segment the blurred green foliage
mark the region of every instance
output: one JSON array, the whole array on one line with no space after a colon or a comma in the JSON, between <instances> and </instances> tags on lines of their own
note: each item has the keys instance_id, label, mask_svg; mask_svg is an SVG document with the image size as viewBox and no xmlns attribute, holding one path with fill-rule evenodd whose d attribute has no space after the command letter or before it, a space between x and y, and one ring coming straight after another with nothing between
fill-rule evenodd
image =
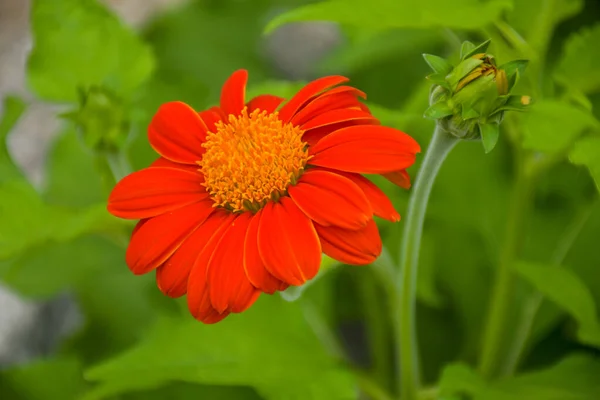
<instances>
[{"instance_id":1,"label":"blurred green foliage","mask_svg":"<svg viewBox=\"0 0 600 400\"><path fill-rule=\"evenodd\" d=\"M530 68L518 83L518 92L532 95L535 103L529 113L505 118L497 147L486 156L477 142L460 143L448 158L434 186L425 227L418 290L418 334L426 384L423 399L482 399L591 400L600 398L598 305L600 301L600 257L597 250L600 227L600 83L598 69L600 62L600 5L594 1L572 0L350 1L194 0L158 16L137 35L96 0L32 0L33 46L27 72L30 87L41 100L63 103L78 111L78 94L100 86L119 97L114 105L132 129L123 145L134 169L145 167L156 158L145 137L146 126L160 103L180 99L201 110L216 102L222 81L236 68L250 70L249 94L270 93L290 97L303 83L289 81L265 56L265 30L273 34L285 22L313 20L339 22L345 41L312 70L311 77L323 73L342 73L369 96L368 105L381 122L412 134L425 150L435 123L421 117L428 104L427 66L420 54L438 54L458 61L461 40L493 40L490 50L499 60L530 59ZM395 310L390 285L382 271L395 269L402 225L379 224L387 251L377 265L361 268L337 267L306 289L294 303L276 296L264 296L251 310L214 326L202 326L189 317L184 303L162 297L151 276L133 277L123 260L131 226L107 215L98 159L72 125L67 124L49 152L44 186L35 189L10 159L5 139L27 105L11 96L5 99L0 129L0 279L27 298L46 299L66 291L75 295L85 322L51 357L0 371L0 398L14 400L97 399L356 399L360 390L383 400L393 391L393 342L390 316ZM517 276L506 339L530 326L516 361L516 375L492 380L479 376L473 367L479 355L495 267L502 254L514 183L521 167L532 173L531 203L523 217L515 269ZM402 215L410 194L375 176ZM527 305L537 304L536 312L527 314Z\"/></svg>"}]
</instances>

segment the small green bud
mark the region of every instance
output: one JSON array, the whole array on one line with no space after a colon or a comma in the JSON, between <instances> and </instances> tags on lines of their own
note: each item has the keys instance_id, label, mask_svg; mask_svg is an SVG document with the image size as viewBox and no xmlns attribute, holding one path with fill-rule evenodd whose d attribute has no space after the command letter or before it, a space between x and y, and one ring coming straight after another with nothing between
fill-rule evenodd
<instances>
[{"instance_id":1,"label":"small green bud","mask_svg":"<svg viewBox=\"0 0 600 400\"><path fill-rule=\"evenodd\" d=\"M80 103L78 109L64 114L62 116L73 121L76 125L86 146L91 149L101 152L113 152L123 147L127 138L130 125L126 118L126 111L120 98L106 88L93 86L85 91L80 89Z\"/></svg>"},{"instance_id":2,"label":"small green bud","mask_svg":"<svg viewBox=\"0 0 600 400\"><path fill-rule=\"evenodd\" d=\"M448 61L433 55L424 55L425 60L434 72L427 77L433 84L429 99L430 107L423 113L426 118L433 119L449 133L459 138L469 140L482 140L486 152L491 151L497 142L500 124L506 111L525 111L531 103L531 97L510 94L527 65L527 60L515 60L498 67L494 56L486 52L490 42L489 40L477 46L469 42L462 43L460 62L454 66Z\"/></svg>"}]
</instances>

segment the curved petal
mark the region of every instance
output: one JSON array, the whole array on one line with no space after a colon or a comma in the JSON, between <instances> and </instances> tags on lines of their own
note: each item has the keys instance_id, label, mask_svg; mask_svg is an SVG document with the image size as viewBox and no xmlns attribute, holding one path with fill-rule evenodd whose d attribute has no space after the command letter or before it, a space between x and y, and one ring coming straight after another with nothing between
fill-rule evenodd
<instances>
[{"instance_id":1,"label":"curved petal","mask_svg":"<svg viewBox=\"0 0 600 400\"><path fill-rule=\"evenodd\" d=\"M155 151L165 158L177 162L187 164L194 164L201 159L204 152L202 144L205 140L207 130L206 126L198 114L189 106L182 102L170 102L162 105L153 118L148 128L148 138L151 145Z\"/></svg>"},{"instance_id":2,"label":"curved petal","mask_svg":"<svg viewBox=\"0 0 600 400\"><path fill-rule=\"evenodd\" d=\"M302 137L302 141L306 143L311 147L315 145L319 141L326 136L340 129L352 126L359 125L363 126L366 125L378 125L380 124L379 120L375 119L367 120L362 120L348 120L334 124L317 128L310 129L304 132Z\"/></svg>"},{"instance_id":3,"label":"curved petal","mask_svg":"<svg viewBox=\"0 0 600 400\"><path fill-rule=\"evenodd\" d=\"M257 109L271 113L275 111L281 104L285 99L281 97L267 94L255 97L247 103L248 111L249 115L253 111Z\"/></svg>"},{"instance_id":4,"label":"curved petal","mask_svg":"<svg viewBox=\"0 0 600 400\"><path fill-rule=\"evenodd\" d=\"M223 120L224 117L222 111L217 107L211 107L210 109L202 111L198 113L201 118L204 122L209 132L216 132L216 123Z\"/></svg>"},{"instance_id":5,"label":"curved petal","mask_svg":"<svg viewBox=\"0 0 600 400\"><path fill-rule=\"evenodd\" d=\"M279 117L284 123L289 122L297 111L308 101L314 96L327 89L348 81L348 78L341 76L328 76L312 81L306 85L284 105L282 107L279 112Z\"/></svg>"},{"instance_id":6,"label":"curved petal","mask_svg":"<svg viewBox=\"0 0 600 400\"><path fill-rule=\"evenodd\" d=\"M373 210L367 198L359 186L346 177L328 171L311 169L304 173L297 184L288 188L288 193L303 213L319 224L326 226L334 225L348 229L361 229L372 218Z\"/></svg>"},{"instance_id":7,"label":"curved petal","mask_svg":"<svg viewBox=\"0 0 600 400\"><path fill-rule=\"evenodd\" d=\"M167 260L191 233L203 223L214 210L212 201L202 201L181 208L173 212L165 214L149 219L133 234L126 253L126 263L134 274L144 274L156 268Z\"/></svg>"},{"instance_id":8,"label":"curved petal","mask_svg":"<svg viewBox=\"0 0 600 400\"><path fill-rule=\"evenodd\" d=\"M258 232L261 214L263 210L259 210L251 219L247 231L244 243L244 268L246 275L253 286L266 293L271 294L277 291L285 290L289 285L276 278L267 270L258 250Z\"/></svg>"},{"instance_id":9,"label":"curved petal","mask_svg":"<svg viewBox=\"0 0 600 400\"><path fill-rule=\"evenodd\" d=\"M379 123L379 121L374 116L367 112L357 109L335 109L323 113L316 116L299 127L306 131L306 130L318 128L335 124L347 121L357 120L362 122L368 124L372 121Z\"/></svg>"},{"instance_id":10,"label":"curved petal","mask_svg":"<svg viewBox=\"0 0 600 400\"><path fill-rule=\"evenodd\" d=\"M376 223L371 219L365 227L359 230L347 230L333 226L326 227L315 224L315 228L317 231L321 240L323 252L327 255L343 263L353 265L365 265L374 262L381 253L382 248L382 244Z\"/></svg>"},{"instance_id":11,"label":"curved petal","mask_svg":"<svg viewBox=\"0 0 600 400\"><path fill-rule=\"evenodd\" d=\"M403 170L396 171L388 173L382 174L383 177L398 186L405 189L409 189L411 187L410 176L404 168Z\"/></svg>"},{"instance_id":12,"label":"curved petal","mask_svg":"<svg viewBox=\"0 0 600 400\"><path fill-rule=\"evenodd\" d=\"M217 246L230 225L231 221L235 218L233 214L221 210L215 211L215 226L213 227L212 234L199 251L198 257L196 258L188 279L187 294L187 299L188 307L192 315L201 322L208 324L215 323L226 317L230 312L226 310L221 314L212 306L208 284L208 268L209 262ZM206 232L210 234L210 229Z\"/></svg>"},{"instance_id":13,"label":"curved petal","mask_svg":"<svg viewBox=\"0 0 600 400\"><path fill-rule=\"evenodd\" d=\"M230 114L236 115L240 114L245 105L245 97L246 85L248 77L248 71L241 69L232 73L232 74L223 85L220 100L220 107L226 116Z\"/></svg>"},{"instance_id":14,"label":"curved petal","mask_svg":"<svg viewBox=\"0 0 600 400\"><path fill-rule=\"evenodd\" d=\"M181 169L158 167L144 169L130 174L117 183L109 196L107 209L112 214L120 218L133 219L148 218L176 210L187 205L201 201L208 198L208 194L202 185L204 176L196 172L189 172Z\"/></svg>"},{"instance_id":15,"label":"curved petal","mask_svg":"<svg viewBox=\"0 0 600 400\"><path fill-rule=\"evenodd\" d=\"M359 90L350 86L340 86L329 90L316 97L308 103L292 117L291 122L295 125L300 125L320 114L334 109L353 108L361 109L359 105L363 104L357 98L366 98L366 94Z\"/></svg>"},{"instance_id":16,"label":"curved petal","mask_svg":"<svg viewBox=\"0 0 600 400\"><path fill-rule=\"evenodd\" d=\"M161 167L174 168L185 170L196 173L198 172L200 168L197 164L183 164L171 161L163 157L160 157L150 164L149 168Z\"/></svg>"},{"instance_id":17,"label":"curved petal","mask_svg":"<svg viewBox=\"0 0 600 400\"><path fill-rule=\"evenodd\" d=\"M321 259L321 246L312 222L296 205L293 200L288 197L282 197L279 203L269 202L263 209L258 230L258 248L260 256L264 262L267 269L273 276L291 285L301 285L315 276L319 270Z\"/></svg>"},{"instance_id":18,"label":"curved petal","mask_svg":"<svg viewBox=\"0 0 600 400\"><path fill-rule=\"evenodd\" d=\"M412 137L396 129L377 125L360 125L340 129L326 136L309 149L309 154L314 155L307 163L314 165L350 172L379 174L386 173L406 168L413 164L415 160L416 153L420 151L420 147Z\"/></svg>"},{"instance_id":19,"label":"curved petal","mask_svg":"<svg viewBox=\"0 0 600 400\"><path fill-rule=\"evenodd\" d=\"M176 298L186 294L188 285L188 278L195 262L205 246L222 224L226 221L226 217L222 211L215 211L189 236L167 261L157 268L156 273L156 277L157 285L164 294L170 297Z\"/></svg>"},{"instance_id":20,"label":"curved petal","mask_svg":"<svg viewBox=\"0 0 600 400\"><path fill-rule=\"evenodd\" d=\"M333 170L327 170L327 171L333 172L353 181L356 185L360 187L372 206L374 215L392 222L397 222L400 220L400 216L387 196L379 187L365 177L359 174ZM315 169L322 169L319 167L315 167Z\"/></svg>"},{"instance_id":21,"label":"curved petal","mask_svg":"<svg viewBox=\"0 0 600 400\"><path fill-rule=\"evenodd\" d=\"M251 218L250 213L243 213L230 223L229 229L224 233L222 238L209 261L208 270L208 283L210 290L210 299L214 308L221 313L227 310L234 312L242 312L252 305L261 293L250 282L245 273L243 264L244 242Z\"/></svg>"}]
</instances>

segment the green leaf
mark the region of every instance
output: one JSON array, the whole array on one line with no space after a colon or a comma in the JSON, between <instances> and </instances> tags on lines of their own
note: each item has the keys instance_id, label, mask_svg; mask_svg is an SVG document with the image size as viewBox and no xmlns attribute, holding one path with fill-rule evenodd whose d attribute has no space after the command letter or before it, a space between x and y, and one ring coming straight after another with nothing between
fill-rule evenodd
<instances>
[{"instance_id":1,"label":"green leaf","mask_svg":"<svg viewBox=\"0 0 600 400\"><path fill-rule=\"evenodd\" d=\"M423 57L427 63L432 69L436 73L446 75L452 70L453 66L448 61L441 57L429 54L423 54Z\"/></svg>"},{"instance_id":2,"label":"green leaf","mask_svg":"<svg viewBox=\"0 0 600 400\"><path fill-rule=\"evenodd\" d=\"M597 379L600 374L600 362L596 357L580 354L574 354L562 360L549 368L523 374L489 383L485 383L477 374L464 364L453 364L446 367L443 373L440 386L441 394L448 396L455 394L468 394L471 400L507 400L524 399L547 400L596 400L600 395L600 380Z\"/></svg>"},{"instance_id":3,"label":"green leaf","mask_svg":"<svg viewBox=\"0 0 600 400\"><path fill-rule=\"evenodd\" d=\"M285 24L298 21L330 21L348 25L358 26L363 29L380 30L395 28L419 28L444 27L462 29L474 29L484 26L493 21L505 10L511 6L511 2L503 0L494 0L483 3L477 1L465 0L450 2L442 0L411 0L400 2L393 0L379 0L368 2L361 0L329 0L318 3L305 5L279 15L269 22L264 31L268 33Z\"/></svg>"},{"instance_id":4,"label":"green leaf","mask_svg":"<svg viewBox=\"0 0 600 400\"><path fill-rule=\"evenodd\" d=\"M149 77L154 67L154 60L149 47L138 39L132 31L121 23L118 18L95 0L34 0L32 6L32 25L34 46L28 61L28 81L31 87L44 100L76 102L78 88L94 85L106 86L123 95L128 95Z\"/></svg>"},{"instance_id":5,"label":"green leaf","mask_svg":"<svg viewBox=\"0 0 600 400\"><path fill-rule=\"evenodd\" d=\"M286 302L275 295L261 298L248 312L232 316L216 325L202 325L188 316L185 320L177 319L164 319L134 348L87 371L87 379L101 382L96 391L89 393L88 400L100 398L104 385L112 385L116 394L117 385L122 393L130 391L135 383L137 391L144 385L165 383L172 380L225 385L246 385L254 387L264 398L275 399L308 398L313 399L336 399L357 398L351 375L324 351L319 341L305 321L299 304ZM133 376L137 382L131 383Z\"/></svg>"},{"instance_id":6,"label":"green leaf","mask_svg":"<svg viewBox=\"0 0 600 400\"><path fill-rule=\"evenodd\" d=\"M22 176L18 168L14 165L7 148L6 140L9 133L25 111L26 107L25 103L19 98L13 96L9 96L4 99L3 106L3 112L2 117L0 120L0 182L6 181L12 178L16 177L20 178Z\"/></svg>"},{"instance_id":7,"label":"green leaf","mask_svg":"<svg viewBox=\"0 0 600 400\"><path fill-rule=\"evenodd\" d=\"M74 399L78 398L85 388L80 362L73 358L55 358L21 365L0 371L0 398L15 400L41 400Z\"/></svg>"},{"instance_id":8,"label":"green leaf","mask_svg":"<svg viewBox=\"0 0 600 400\"><path fill-rule=\"evenodd\" d=\"M528 110L531 105L532 101L529 96L517 95L510 95L507 97L503 97L501 101L505 101L503 105L495 109L495 112L491 115L493 115L499 112L508 111L524 111Z\"/></svg>"},{"instance_id":9,"label":"green leaf","mask_svg":"<svg viewBox=\"0 0 600 400\"><path fill-rule=\"evenodd\" d=\"M565 310L576 319L579 325L578 336L583 343L600 347L600 322L597 315L597 308L592 295L590 291L578 276L569 270L561 267L519 262L515 267L516 271L549 299Z\"/></svg>"},{"instance_id":10,"label":"green leaf","mask_svg":"<svg viewBox=\"0 0 600 400\"><path fill-rule=\"evenodd\" d=\"M513 75L517 73L522 75L526 69L529 63L529 60L513 60L502 65L497 69L501 69L505 71L508 79Z\"/></svg>"},{"instance_id":11,"label":"green leaf","mask_svg":"<svg viewBox=\"0 0 600 400\"><path fill-rule=\"evenodd\" d=\"M600 43L600 24L597 24L590 28L585 28L569 37L566 42L563 56L560 61L556 73L560 79L568 85L584 93L594 93L600 91L600 74L597 72L600 67L600 48L597 43Z\"/></svg>"},{"instance_id":12,"label":"green leaf","mask_svg":"<svg viewBox=\"0 0 600 400\"><path fill-rule=\"evenodd\" d=\"M457 394L465 394L472 395L481 392L485 389L487 384L481 376L480 376L467 365L462 363L455 363L445 367L442 372L439 384L439 396L443 398Z\"/></svg>"},{"instance_id":13,"label":"green leaf","mask_svg":"<svg viewBox=\"0 0 600 400\"><path fill-rule=\"evenodd\" d=\"M426 109L424 113L424 117L430 119L436 119L443 118L447 116L452 115L452 110L446 102L440 102L434 104Z\"/></svg>"},{"instance_id":14,"label":"green leaf","mask_svg":"<svg viewBox=\"0 0 600 400\"><path fill-rule=\"evenodd\" d=\"M47 184L44 191L44 197L49 203L70 206L87 206L101 202L105 200L105 195L102 191L100 175L94 165L93 153L85 147L74 130L68 130L59 136L51 147L47 169Z\"/></svg>"},{"instance_id":15,"label":"green leaf","mask_svg":"<svg viewBox=\"0 0 600 400\"><path fill-rule=\"evenodd\" d=\"M600 191L600 137L596 136L588 136L577 141L569 154L570 161L578 165L584 165L589 169L590 173L596 184L597 189Z\"/></svg>"},{"instance_id":16,"label":"green leaf","mask_svg":"<svg viewBox=\"0 0 600 400\"><path fill-rule=\"evenodd\" d=\"M479 124L480 134L481 132L482 143L486 154L492 151L496 145L498 141L499 135L499 125L491 123L485 123Z\"/></svg>"},{"instance_id":17,"label":"green leaf","mask_svg":"<svg viewBox=\"0 0 600 400\"><path fill-rule=\"evenodd\" d=\"M464 51L462 50L467 50L467 48L471 46L463 46L461 49L461 59L464 60L473 56L477 54L483 53L487 53L486 52L491 42L490 38L482 43L476 46L475 46L468 51ZM468 42L472 45L474 45L472 43Z\"/></svg>"},{"instance_id":18,"label":"green leaf","mask_svg":"<svg viewBox=\"0 0 600 400\"><path fill-rule=\"evenodd\" d=\"M19 180L10 182L0 182L0 221L0 260L8 258L28 248L48 241L65 242L88 232L107 232L117 230L124 224L108 214L104 203L80 209L69 209L45 204L37 193L28 182Z\"/></svg>"},{"instance_id":19,"label":"green leaf","mask_svg":"<svg viewBox=\"0 0 600 400\"><path fill-rule=\"evenodd\" d=\"M565 150L571 145L583 131L590 128L598 129L599 125L598 121L589 113L573 106L567 103L554 100L545 100L538 103L527 113L524 127L523 146L526 148L540 151L551 154Z\"/></svg>"},{"instance_id":20,"label":"green leaf","mask_svg":"<svg viewBox=\"0 0 600 400\"><path fill-rule=\"evenodd\" d=\"M475 44L469 41L464 41L461 45L460 56L460 60L464 60L465 59L467 54L468 54L475 48Z\"/></svg>"}]
</instances>

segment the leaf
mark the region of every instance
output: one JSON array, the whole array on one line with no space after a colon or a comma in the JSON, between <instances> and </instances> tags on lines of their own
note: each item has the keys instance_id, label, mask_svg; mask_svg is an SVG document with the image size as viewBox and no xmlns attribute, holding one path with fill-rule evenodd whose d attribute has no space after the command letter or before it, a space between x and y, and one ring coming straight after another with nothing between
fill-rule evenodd
<instances>
[{"instance_id":1,"label":"leaf","mask_svg":"<svg viewBox=\"0 0 600 400\"><path fill-rule=\"evenodd\" d=\"M473 371L467 366L463 364L452 364L445 368L440 385L441 393L447 396L462 393L469 394L472 400L505 400L524 399L547 400L596 400L600 394L600 382L597 378L600 374L600 362L597 358L581 354L575 354L565 358L558 363L548 368L503 379L487 384Z\"/></svg>"},{"instance_id":2,"label":"leaf","mask_svg":"<svg viewBox=\"0 0 600 400\"><path fill-rule=\"evenodd\" d=\"M437 119L452 115L452 110L446 102L438 102L427 108L424 113L424 117L430 119Z\"/></svg>"},{"instance_id":3,"label":"leaf","mask_svg":"<svg viewBox=\"0 0 600 400\"><path fill-rule=\"evenodd\" d=\"M443 398L457 394L464 395L471 395L484 391L487 384L481 376L480 376L467 365L462 363L454 363L446 366L442 372L439 384L439 396Z\"/></svg>"},{"instance_id":4,"label":"leaf","mask_svg":"<svg viewBox=\"0 0 600 400\"><path fill-rule=\"evenodd\" d=\"M466 51L469 46L461 48L461 59L464 60L473 56L477 54L483 53L487 53L486 52L491 42L490 38L482 43L476 46L475 46L468 51ZM469 43L472 45L472 43L468 42Z\"/></svg>"},{"instance_id":5,"label":"leaf","mask_svg":"<svg viewBox=\"0 0 600 400\"><path fill-rule=\"evenodd\" d=\"M527 113L524 125L523 147L551 154L560 152L568 148L584 130L591 128L596 129L600 126L597 120L589 113L566 103L554 100L543 100L538 103Z\"/></svg>"},{"instance_id":6,"label":"leaf","mask_svg":"<svg viewBox=\"0 0 600 400\"><path fill-rule=\"evenodd\" d=\"M579 326L578 337L583 343L600 347L600 322L597 316L597 308L592 295L590 291L577 275L567 269L555 266L542 265L523 262L519 262L515 267L516 271L524 278L528 280L534 287L552 301L565 310L577 321Z\"/></svg>"},{"instance_id":7,"label":"leaf","mask_svg":"<svg viewBox=\"0 0 600 400\"><path fill-rule=\"evenodd\" d=\"M564 82L570 87L572 87L584 93L594 93L600 91L600 74L598 74L598 68L600 68L600 49L598 45L600 41L600 24L597 24L590 28L585 28L569 37L565 44L564 53L558 65L556 73L560 78Z\"/></svg>"},{"instance_id":8,"label":"leaf","mask_svg":"<svg viewBox=\"0 0 600 400\"><path fill-rule=\"evenodd\" d=\"M32 6L32 25L34 45L28 61L28 81L32 89L44 100L74 102L78 100L77 93L78 88L94 85L101 85L109 87L120 94L129 94L149 77L154 67L154 60L149 47L137 38L131 30L120 22L118 18L95 0L34 0Z\"/></svg>"},{"instance_id":9,"label":"leaf","mask_svg":"<svg viewBox=\"0 0 600 400\"><path fill-rule=\"evenodd\" d=\"M36 361L0 371L0 398L16 400L44 400L67 399L76 399L84 390L85 384L83 380L80 362L73 358L52 358L44 361Z\"/></svg>"},{"instance_id":10,"label":"leaf","mask_svg":"<svg viewBox=\"0 0 600 400\"><path fill-rule=\"evenodd\" d=\"M486 154L492 151L496 145L498 141L499 135L499 125L492 123L481 123L478 125L480 130L482 141L483 146Z\"/></svg>"},{"instance_id":11,"label":"leaf","mask_svg":"<svg viewBox=\"0 0 600 400\"><path fill-rule=\"evenodd\" d=\"M107 266L122 265L122 256L121 252L114 253L114 245L92 236L87 236L65 243L49 243L33 248L6 262L0 262L0 276L3 282L24 296L39 299L52 297L63 291L71 291L84 284L84 280L103 272L107 271ZM57 273L56 268L60 268L60 273Z\"/></svg>"},{"instance_id":12,"label":"leaf","mask_svg":"<svg viewBox=\"0 0 600 400\"><path fill-rule=\"evenodd\" d=\"M423 57L427 63L435 73L446 75L453 69L452 65L448 61L441 57L429 54L423 54Z\"/></svg>"},{"instance_id":13,"label":"leaf","mask_svg":"<svg viewBox=\"0 0 600 400\"><path fill-rule=\"evenodd\" d=\"M102 232L113 231L121 227L125 224L114 218L107 212L104 203L80 209L68 209L44 204L40 197L27 181L18 180L10 182L0 183L0 221L0 260L8 258L28 248L47 241L62 242L67 241L88 232Z\"/></svg>"},{"instance_id":14,"label":"leaf","mask_svg":"<svg viewBox=\"0 0 600 400\"><path fill-rule=\"evenodd\" d=\"M304 21L331 21L346 25L358 26L363 29L382 30L397 28L421 28L444 27L462 29L473 29L484 26L497 18L501 12L511 6L511 2L503 0L494 0L483 3L478 1L464 0L453 2L449 2L442 0L411 0L399 2L395 0L378 0L371 2L366 2L362 0L329 0L318 3L305 5L279 15L269 22L265 29L266 34L271 32L280 26L291 22Z\"/></svg>"},{"instance_id":15,"label":"leaf","mask_svg":"<svg viewBox=\"0 0 600 400\"><path fill-rule=\"evenodd\" d=\"M596 136L588 136L577 141L569 154L569 160L575 164L586 166L589 170L591 175L595 182L597 188L600 192L600 137Z\"/></svg>"},{"instance_id":16,"label":"leaf","mask_svg":"<svg viewBox=\"0 0 600 400\"><path fill-rule=\"evenodd\" d=\"M22 176L18 168L14 164L8 152L6 141L8 135L14 126L25 111L26 107L25 103L17 97L9 96L3 100L3 112L2 117L0 120L0 182L6 181L12 178Z\"/></svg>"},{"instance_id":17,"label":"leaf","mask_svg":"<svg viewBox=\"0 0 600 400\"><path fill-rule=\"evenodd\" d=\"M99 398L105 385L112 385L115 393L118 385L122 394L132 390L131 377L136 377L136 391L142 386L175 380L188 382L227 385L246 385L254 387L264 398L275 399L308 398L313 399L336 399L355 398L356 394L350 374L325 352L318 340L304 320L298 302L288 303L275 296L263 297L248 311L239 315L234 315L216 325L203 325L189 317L184 320L163 318L136 347L87 371L86 378L101 383L95 391L89 393L88 400Z\"/></svg>"}]
</instances>

